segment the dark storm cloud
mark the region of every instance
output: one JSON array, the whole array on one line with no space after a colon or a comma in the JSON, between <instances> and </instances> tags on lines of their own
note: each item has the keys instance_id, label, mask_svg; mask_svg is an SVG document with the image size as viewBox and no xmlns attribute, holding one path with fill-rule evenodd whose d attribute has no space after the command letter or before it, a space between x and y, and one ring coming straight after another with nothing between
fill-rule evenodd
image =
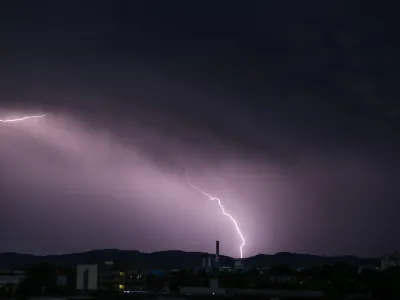
<instances>
[{"instance_id":1,"label":"dark storm cloud","mask_svg":"<svg viewBox=\"0 0 400 300\"><path fill-rule=\"evenodd\" d=\"M334 254L380 255L399 246L385 233L398 224L395 213L399 194L397 189L399 128L396 80L399 60L389 34L394 25L390 15L364 2L303 5L296 1L285 4L212 5L184 2L106 1L56 1L14 1L1 6L2 67L0 71L1 119L5 116L51 112L48 118L0 127L0 177L2 205L0 224L4 229L0 236L4 250L35 252L64 252L103 247L135 248L147 251L163 249L211 250L215 239L220 238L222 250L231 255L237 255L235 248L239 241L229 221L222 218L214 204L191 190L186 184L185 172L189 172L196 184L219 197L240 222L247 241L245 256L261 252L292 251Z\"/></svg>"}]
</instances>

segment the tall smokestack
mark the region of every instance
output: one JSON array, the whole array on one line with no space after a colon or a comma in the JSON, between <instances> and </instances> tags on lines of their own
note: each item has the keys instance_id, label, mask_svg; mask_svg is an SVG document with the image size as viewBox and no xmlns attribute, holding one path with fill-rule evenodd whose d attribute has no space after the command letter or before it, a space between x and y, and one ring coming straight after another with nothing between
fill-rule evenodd
<instances>
[{"instance_id":1,"label":"tall smokestack","mask_svg":"<svg viewBox=\"0 0 400 300\"><path fill-rule=\"evenodd\" d=\"M219 246L219 242L217 239L216 244L216 256L218 260L219 258L219 253L220 255Z\"/></svg>"}]
</instances>

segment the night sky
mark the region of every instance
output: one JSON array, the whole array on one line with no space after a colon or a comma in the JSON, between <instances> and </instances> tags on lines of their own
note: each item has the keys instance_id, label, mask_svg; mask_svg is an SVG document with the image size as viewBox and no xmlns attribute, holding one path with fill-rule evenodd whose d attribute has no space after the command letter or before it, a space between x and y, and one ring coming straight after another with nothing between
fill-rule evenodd
<instances>
[{"instance_id":1,"label":"night sky","mask_svg":"<svg viewBox=\"0 0 400 300\"><path fill-rule=\"evenodd\" d=\"M378 1L110 1L13 1L0 3L0 120L51 113L45 117L12 123L0 123L0 250L39 254L76 252L104 248L132 249L148 252L163 250L213 251L215 239L221 240L221 254L239 257L240 240L231 221L222 214L217 204L189 186L186 173L196 186L221 199L226 209L238 222L246 241L244 256L283 251L315 254L377 256L396 251L400 246L397 231L400 226L399 210L400 136L399 72L400 62L396 9L378 6Z\"/></svg>"}]
</instances>

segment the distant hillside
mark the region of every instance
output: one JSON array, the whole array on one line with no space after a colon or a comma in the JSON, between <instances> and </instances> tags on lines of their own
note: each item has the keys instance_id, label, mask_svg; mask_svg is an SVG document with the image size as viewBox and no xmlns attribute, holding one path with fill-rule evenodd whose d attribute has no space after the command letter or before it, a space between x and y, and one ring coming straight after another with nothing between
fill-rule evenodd
<instances>
[{"instance_id":1,"label":"distant hillside","mask_svg":"<svg viewBox=\"0 0 400 300\"><path fill-rule=\"evenodd\" d=\"M70 254L42 256L38 256L26 254L10 253L4 253L0 254L0 268L23 267L44 262L48 262L58 266L73 267L78 264L83 263L96 263L100 264L111 260L128 268L138 269L143 268L161 268L165 269L182 268L193 268L201 265L201 260L205 253L198 252L166 251L150 253L142 253L138 251L133 251L110 249L108 250L95 250L87 252ZM258 255L245 259L245 265L248 267L267 267L279 264L283 264L293 268L306 267L323 264L340 262L361 265L379 265L379 259L363 259L352 256L324 257L313 255L289 253L278 253L274 255ZM233 264L234 258L223 256L221 258L221 264L225 265L229 265Z\"/></svg>"}]
</instances>

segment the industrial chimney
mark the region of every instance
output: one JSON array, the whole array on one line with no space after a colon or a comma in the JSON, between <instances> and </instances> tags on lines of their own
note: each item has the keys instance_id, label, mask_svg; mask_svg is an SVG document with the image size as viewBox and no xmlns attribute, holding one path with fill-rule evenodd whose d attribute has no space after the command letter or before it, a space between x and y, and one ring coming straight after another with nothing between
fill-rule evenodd
<instances>
[{"instance_id":1,"label":"industrial chimney","mask_svg":"<svg viewBox=\"0 0 400 300\"><path fill-rule=\"evenodd\" d=\"M219 271L220 266L219 247L219 242L217 239L216 244L216 252L214 265L213 269L214 275L218 273Z\"/></svg>"}]
</instances>

